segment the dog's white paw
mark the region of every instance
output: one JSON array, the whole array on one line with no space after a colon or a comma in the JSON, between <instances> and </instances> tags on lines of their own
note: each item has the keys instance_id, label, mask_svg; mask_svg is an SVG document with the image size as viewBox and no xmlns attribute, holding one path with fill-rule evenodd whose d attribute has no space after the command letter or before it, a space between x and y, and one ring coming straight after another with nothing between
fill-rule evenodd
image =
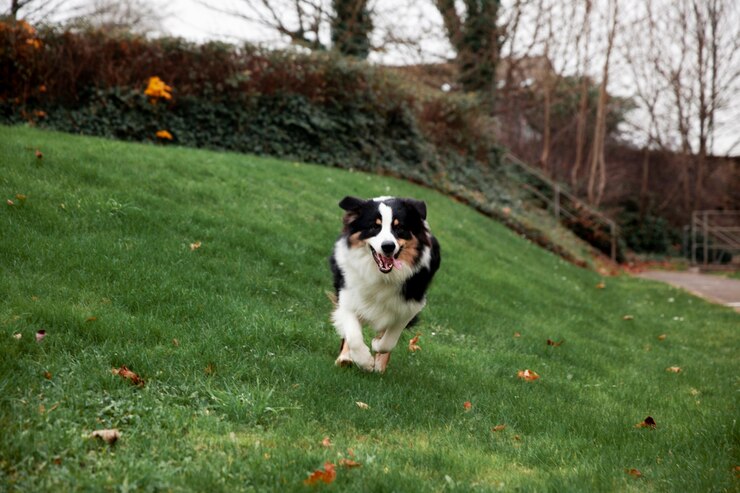
<instances>
[{"instance_id":1,"label":"dog's white paw","mask_svg":"<svg viewBox=\"0 0 740 493\"><path fill-rule=\"evenodd\" d=\"M378 373L384 373L390 358L390 353L376 353L374 359L374 371Z\"/></svg>"},{"instance_id":2,"label":"dog's white paw","mask_svg":"<svg viewBox=\"0 0 740 493\"><path fill-rule=\"evenodd\" d=\"M362 348L358 350L354 350L350 349L350 356L352 361L359 367L366 371L373 371L375 361L367 346L362 346Z\"/></svg>"}]
</instances>

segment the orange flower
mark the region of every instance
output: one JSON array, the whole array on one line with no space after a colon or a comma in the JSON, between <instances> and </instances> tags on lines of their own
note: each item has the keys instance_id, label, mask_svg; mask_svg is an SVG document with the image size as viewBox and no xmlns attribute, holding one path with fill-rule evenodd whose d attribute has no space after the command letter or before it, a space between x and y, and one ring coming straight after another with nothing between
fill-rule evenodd
<instances>
[{"instance_id":1,"label":"orange flower","mask_svg":"<svg viewBox=\"0 0 740 493\"><path fill-rule=\"evenodd\" d=\"M155 133L156 137L160 139L173 140L173 137L171 133L166 130L160 130Z\"/></svg>"},{"instance_id":2,"label":"orange flower","mask_svg":"<svg viewBox=\"0 0 740 493\"><path fill-rule=\"evenodd\" d=\"M172 91L172 87L168 85L157 76L149 77L148 85L144 93L152 98L152 102L156 102L156 98L162 98L168 100L172 98L170 91Z\"/></svg>"}]
</instances>

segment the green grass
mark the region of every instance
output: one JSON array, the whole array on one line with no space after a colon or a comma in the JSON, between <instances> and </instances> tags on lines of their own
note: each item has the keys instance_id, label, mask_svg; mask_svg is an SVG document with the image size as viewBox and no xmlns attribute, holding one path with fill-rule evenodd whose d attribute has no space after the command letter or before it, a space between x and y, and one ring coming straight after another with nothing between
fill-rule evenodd
<instances>
[{"instance_id":1,"label":"green grass","mask_svg":"<svg viewBox=\"0 0 740 493\"><path fill-rule=\"evenodd\" d=\"M605 279L606 289L595 288L602 278L543 251L494 222L434 192L395 180L303 164L240 155L130 144L17 128L0 127L0 491L311 491L738 491L733 467L740 464L738 424L738 314L658 283L623 277ZM430 224L442 244L443 262L419 326L421 351L408 353L404 337L383 376L333 366L339 343L329 322L331 280L326 260L340 227L339 199L346 194L415 196L428 202ZM306 487L302 481L325 462L351 456L363 466L353 469L339 468L335 483ZM93 429L121 429L121 439L112 447L87 437ZM140 389L110 372L124 364L147 380ZM518 369L538 371L542 379L529 383L515 378ZM633 427L650 414L658 423L656 430ZM559 347L546 346L547 338L566 341ZM626 474L629 467L641 470L641 479ZM41 328L48 335L39 343L33 335ZM684 370L678 374L665 372L674 364ZM331 437L332 447L322 447L323 437Z\"/></svg>"}]
</instances>

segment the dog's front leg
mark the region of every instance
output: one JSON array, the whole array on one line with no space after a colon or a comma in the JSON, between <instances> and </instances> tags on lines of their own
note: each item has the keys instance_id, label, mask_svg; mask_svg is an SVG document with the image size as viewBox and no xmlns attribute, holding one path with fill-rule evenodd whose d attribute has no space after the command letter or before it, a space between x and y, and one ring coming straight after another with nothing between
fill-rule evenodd
<instances>
[{"instance_id":1,"label":"dog's front leg","mask_svg":"<svg viewBox=\"0 0 740 493\"><path fill-rule=\"evenodd\" d=\"M390 358L390 353L395 347L405 326L405 325L395 328L384 331L380 336L373 339L372 344L373 351L376 351L375 360L375 366L374 371L381 373L385 371L388 362Z\"/></svg>"},{"instance_id":2,"label":"dog's front leg","mask_svg":"<svg viewBox=\"0 0 740 493\"><path fill-rule=\"evenodd\" d=\"M362 327L357 317L351 311L338 307L333 315L333 319L336 329L340 336L344 338L344 343L342 348L342 352L336 362L337 365L343 366L346 362L347 351L345 345L348 349L348 354L351 361L366 371L372 371L374 367L374 359L368 347L364 342L362 332Z\"/></svg>"}]
</instances>

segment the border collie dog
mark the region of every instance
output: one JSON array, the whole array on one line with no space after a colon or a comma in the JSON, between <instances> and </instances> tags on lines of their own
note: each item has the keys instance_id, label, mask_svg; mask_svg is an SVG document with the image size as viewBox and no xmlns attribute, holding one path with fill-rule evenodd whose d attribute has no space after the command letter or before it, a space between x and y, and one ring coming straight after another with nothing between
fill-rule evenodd
<instances>
[{"instance_id":1,"label":"border collie dog","mask_svg":"<svg viewBox=\"0 0 740 493\"><path fill-rule=\"evenodd\" d=\"M329 261L333 276L337 303L331 318L342 340L340 354L336 361L339 366L354 364L367 371L383 372L403 330L413 322L426 303L425 292L440 264L440 246L430 231L426 218L426 203L408 198L381 197L368 200L347 196L338 205L345 211L342 234L335 244ZM377 333L372 342L373 355L363 339L362 324L368 324Z\"/></svg>"}]
</instances>

